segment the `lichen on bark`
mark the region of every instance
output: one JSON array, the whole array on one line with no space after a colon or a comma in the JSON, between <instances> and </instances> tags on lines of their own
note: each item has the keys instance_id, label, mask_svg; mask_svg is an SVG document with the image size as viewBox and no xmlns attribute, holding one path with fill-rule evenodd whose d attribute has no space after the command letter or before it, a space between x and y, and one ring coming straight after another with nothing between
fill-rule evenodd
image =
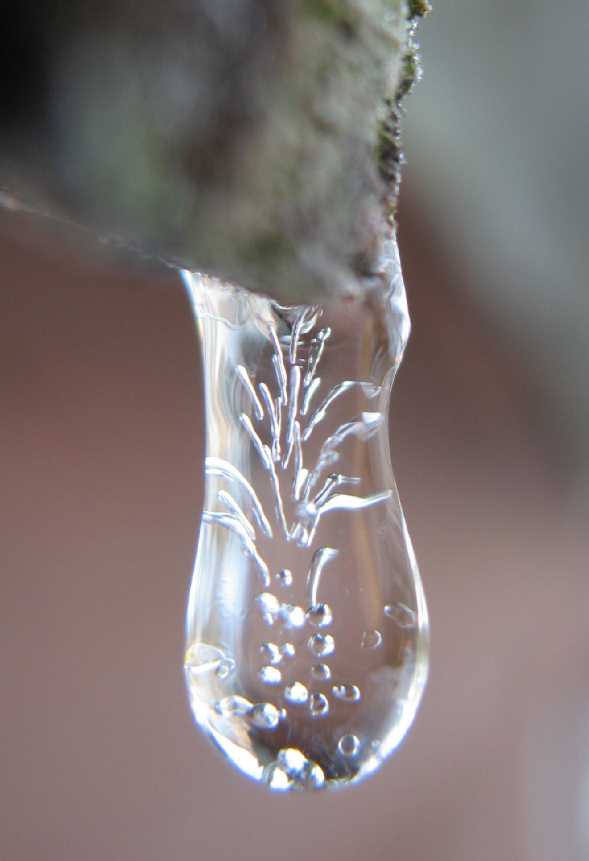
<instances>
[{"instance_id":1,"label":"lichen on bark","mask_svg":"<svg viewBox=\"0 0 589 861\"><path fill-rule=\"evenodd\" d=\"M405 97L412 91L414 85L421 75L419 48L416 38L417 22L432 10L428 0L410 0L408 11L408 28L400 75L396 90L393 96L385 98L385 114L378 128L377 149L377 160L380 174L385 184L386 193L384 203L386 217L391 227L395 223L402 167L404 160L401 139L401 128Z\"/></svg>"}]
</instances>

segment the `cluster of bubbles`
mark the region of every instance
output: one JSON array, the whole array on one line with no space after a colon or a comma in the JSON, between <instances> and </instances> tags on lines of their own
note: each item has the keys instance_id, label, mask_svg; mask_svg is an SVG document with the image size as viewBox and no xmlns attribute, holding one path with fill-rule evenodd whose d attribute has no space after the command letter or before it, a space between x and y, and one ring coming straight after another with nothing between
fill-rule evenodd
<instances>
[{"instance_id":1,"label":"cluster of bubbles","mask_svg":"<svg viewBox=\"0 0 589 861\"><path fill-rule=\"evenodd\" d=\"M277 643L270 640L262 643L259 649L262 665L258 672L259 681L271 688L282 686L283 707L267 701L253 702L245 697L236 694L217 700L214 709L222 718L246 720L253 729L264 732L275 732L288 718L288 708L305 707L312 720L326 718L330 712L330 695L338 702L349 705L358 704L362 699L362 692L357 685L349 683L332 683L332 671L325 659L335 653L335 638L323 630L333 622L332 609L325 603L317 604L305 611L301 607L283 602L270 592L264 592L255 599L263 618L270 627L280 621L286 630L300 629L309 624L317 629L307 639L303 646L312 657L310 672L311 687L298 680L284 682L285 667L296 655L297 649L292 642ZM265 766L263 778L270 788L277 791L296 789L318 789L327 784L323 769L296 747L281 748L273 762ZM213 668L218 679L225 680L235 670L235 661L214 647L200 646L190 660L194 673ZM362 745L357 735L347 732L335 742L335 754L346 762L359 757ZM401 602L384 606L384 615L401 628L412 628L416 622L415 613ZM381 648L384 636L378 629L370 629L363 632L360 645L363 649L372 651ZM292 584L292 573L285 569L276 576L283 585ZM321 691L312 690L313 683L329 687Z\"/></svg>"},{"instance_id":2,"label":"cluster of bubbles","mask_svg":"<svg viewBox=\"0 0 589 861\"><path fill-rule=\"evenodd\" d=\"M319 789L324 788L326 780L324 771L319 765L308 758L299 749L290 747L281 749L278 753L275 761L266 767L264 775L264 780L273 791L286 791L294 789ZM360 740L354 735L348 734L341 737L337 746L338 751L341 756L347 759L357 756L360 748Z\"/></svg>"},{"instance_id":3,"label":"cluster of bubbles","mask_svg":"<svg viewBox=\"0 0 589 861\"><path fill-rule=\"evenodd\" d=\"M256 601L265 623L271 627L280 621L288 629L300 629L306 624L318 629L307 638L306 647L314 659L310 669L311 682L325 684L331 681L332 671L325 659L335 653L335 638L323 630L333 623L333 612L326 602L315 603L305 612L301 607L282 602L271 592L262 592ZM274 762L266 767L265 780L272 789L281 791L296 788L321 788L325 781L323 770L296 748L285 748L280 750ZM306 684L297 680L285 685L282 694L287 705L293 707L306 706L312 719L326 718L330 710L329 698L325 692L310 690ZM258 678L266 685L277 686L283 683L282 667L284 660L295 656L296 650L290 642L282 645L269 641L261 644L260 653L264 663L258 673ZM266 703L253 706L250 717L255 727L265 730L273 730L280 724L281 712L274 706ZM348 704L360 703L362 693L357 685L347 684L331 684L330 691L335 700ZM346 759L357 757L361 744L357 736L348 733L340 737L336 745L337 753ZM363 634L362 646L367 649L377 649L382 644L382 636L377 630ZM287 568L275 575L281 586L290 586L293 581L292 574ZM282 710L286 718L286 709Z\"/></svg>"},{"instance_id":4,"label":"cluster of bubbles","mask_svg":"<svg viewBox=\"0 0 589 861\"><path fill-rule=\"evenodd\" d=\"M300 629L306 624L319 629L327 628L333 621L333 614L329 605L323 602L314 604L305 612L301 607L282 602L270 592L263 592L255 599L266 624L273 626L277 621L281 621L286 629ZM258 677L263 684L276 687L283 683L283 672L280 666L285 659L294 657L296 651L294 646L290 643L279 645L273 642L264 642L260 647L260 653L264 662L258 673ZM296 680L285 686L283 692L284 699L290 706L307 706L311 718L322 718L329 714L329 700L325 693L310 691L307 685L300 681ZM335 641L332 635L319 630L309 636L306 645L313 658L323 660L335 652ZM332 686L332 692L335 698L343 702L353 703L359 701L361 697L359 689L355 685L341 684ZM313 681L321 683L328 682L331 678L331 669L327 663L312 663L310 674ZM287 568L278 573L277 578L282 585L290 585L292 581L292 574Z\"/></svg>"}]
</instances>

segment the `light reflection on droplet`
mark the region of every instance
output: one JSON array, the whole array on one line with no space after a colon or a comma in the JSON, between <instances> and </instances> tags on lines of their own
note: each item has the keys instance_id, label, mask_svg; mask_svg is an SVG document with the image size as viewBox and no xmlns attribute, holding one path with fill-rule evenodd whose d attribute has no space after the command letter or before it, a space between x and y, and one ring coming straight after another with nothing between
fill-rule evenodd
<instances>
[{"instance_id":1,"label":"light reflection on droplet","mask_svg":"<svg viewBox=\"0 0 589 861\"><path fill-rule=\"evenodd\" d=\"M185 659L185 667L193 676L204 675L209 673L213 673L221 680L228 678L235 669L236 663L234 659L228 656L220 649L214 646L205 644L194 644L187 652Z\"/></svg>"},{"instance_id":2,"label":"light reflection on droplet","mask_svg":"<svg viewBox=\"0 0 589 861\"><path fill-rule=\"evenodd\" d=\"M307 758L303 755L301 751L295 748L286 748L279 751L277 761L280 767L291 777L295 777L301 774L304 770L307 763Z\"/></svg>"},{"instance_id":3,"label":"light reflection on droplet","mask_svg":"<svg viewBox=\"0 0 589 861\"><path fill-rule=\"evenodd\" d=\"M317 764L315 763L310 766L307 783L310 788L315 789L320 789L324 787L325 783L325 775L323 769Z\"/></svg>"},{"instance_id":4,"label":"light reflection on droplet","mask_svg":"<svg viewBox=\"0 0 589 861\"><path fill-rule=\"evenodd\" d=\"M292 643L288 642L283 644L280 648L281 657L287 659L291 659L295 656L296 652L295 646Z\"/></svg>"},{"instance_id":5,"label":"light reflection on droplet","mask_svg":"<svg viewBox=\"0 0 589 861\"><path fill-rule=\"evenodd\" d=\"M361 643L361 647L368 650L374 650L378 648L382 645L383 639L382 635L379 630L374 629L363 632Z\"/></svg>"},{"instance_id":6,"label":"light reflection on droplet","mask_svg":"<svg viewBox=\"0 0 589 861\"><path fill-rule=\"evenodd\" d=\"M264 621L269 625L273 625L281 608L281 604L277 598L270 593L266 592L257 596L256 601L261 610Z\"/></svg>"},{"instance_id":7,"label":"light reflection on droplet","mask_svg":"<svg viewBox=\"0 0 589 861\"><path fill-rule=\"evenodd\" d=\"M416 612L401 602L397 602L396 604L389 604L384 607L384 611L385 615L393 620L399 627L409 629L415 627L416 621Z\"/></svg>"},{"instance_id":8,"label":"light reflection on droplet","mask_svg":"<svg viewBox=\"0 0 589 861\"><path fill-rule=\"evenodd\" d=\"M223 698L216 705L216 711L221 715L230 717L235 716L244 716L250 713L253 704L245 698L239 695L234 695Z\"/></svg>"},{"instance_id":9,"label":"light reflection on droplet","mask_svg":"<svg viewBox=\"0 0 589 861\"><path fill-rule=\"evenodd\" d=\"M300 628L304 626L305 622L305 613L302 607L287 604L283 604L280 611L280 614L287 628Z\"/></svg>"},{"instance_id":10,"label":"light reflection on droplet","mask_svg":"<svg viewBox=\"0 0 589 861\"><path fill-rule=\"evenodd\" d=\"M280 714L277 708L270 703L257 703L251 711L250 717L253 724L260 729L273 730L278 726L280 718Z\"/></svg>"},{"instance_id":11,"label":"light reflection on droplet","mask_svg":"<svg viewBox=\"0 0 589 861\"><path fill-rule=\"evenodd\" d=\"M360 689L356 685L350 684L341 684L332 686L332 692L337 699L344 702L355 703L360 701L361 697Z\"/></svg>"},{"instance_id":12,"label":"light reflection on droplet","mask_svg":"<svg viewBox=\"0 0 589 861\"><path fill-rule=\"evenodd\" d=\"M268 776L266 779L268 787L275 792L281 792L286 791L291 788L291 782L285 771L277 766L272 766Z\"/></svg>"},{"instance_id":13,"label":"light reflection on droplet","mask_svg":"<svg viewBox=\"0 0 589 861\"><path fill-rule=\"evenodd\" d=\"M325 774L319 765L306 757L297 748L285 748L280 750L275 762L266 767L264 774L264 778L270 788L276 791L285 791L292 788L299 789L322 789L325 785Z\"/></svg>"}]
</instances>

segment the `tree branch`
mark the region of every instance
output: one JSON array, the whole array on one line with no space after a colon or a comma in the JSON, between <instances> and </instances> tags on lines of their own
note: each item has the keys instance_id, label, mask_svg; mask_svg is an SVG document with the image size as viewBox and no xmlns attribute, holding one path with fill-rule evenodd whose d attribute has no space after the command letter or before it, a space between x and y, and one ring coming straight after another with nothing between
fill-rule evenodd
<instances>
[{"instance_id":1,"label":"tree branch","mask_svg":"<svg viewBox=\"0 0 589 861\"><path fill-rule=\"evenodd\" d=\"M289 300L316 297L321 290L344 291L373 270L394 215L401 160L399 138L402 99L417 74L413 26L428 6L420 0L316 0L200 0L191 4L175 1L138 5L132 0L55 0L43 4L22 0L10 9L0 79L11 81L1 121L0 184L8 201L18 200L107 233L185 267L195 268ZM13 65L28 71L17 86Z\"/></svg>"}]
</instances>

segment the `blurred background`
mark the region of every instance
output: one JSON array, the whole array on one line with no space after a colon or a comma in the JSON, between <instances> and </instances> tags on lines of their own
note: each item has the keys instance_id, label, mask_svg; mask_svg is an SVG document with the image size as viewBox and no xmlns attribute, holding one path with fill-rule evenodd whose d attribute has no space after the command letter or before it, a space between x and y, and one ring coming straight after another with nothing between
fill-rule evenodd
<instances>
[{"instance_id":1,"label":"blurred background","mask_svg":"<svg viewBox=\"0 0 589 861\"><path fill-rule=\"evenodd\" d=\"M425 76L408 102L405 139L408 162L402 190L400 241L414 330L393 397L391 432L397 478L423 575L432 621L432 665L429 686L415 726L398 754L369 782L338 795L273 797L234 772L192 726L181 675L184 607L202 490L202 408L198 348L186 298L175 273L115 268L65 243L45 225L41 240L24 216L0 215L0 359L3 557L1 616L0 853L1 861L196 858L325 858L424 861L584 861L589 855L589 533L588 259L589 115L587 103L589 8L584 0L477 3L441 0L420 31Z\"/></svg>"}]
</instances>

